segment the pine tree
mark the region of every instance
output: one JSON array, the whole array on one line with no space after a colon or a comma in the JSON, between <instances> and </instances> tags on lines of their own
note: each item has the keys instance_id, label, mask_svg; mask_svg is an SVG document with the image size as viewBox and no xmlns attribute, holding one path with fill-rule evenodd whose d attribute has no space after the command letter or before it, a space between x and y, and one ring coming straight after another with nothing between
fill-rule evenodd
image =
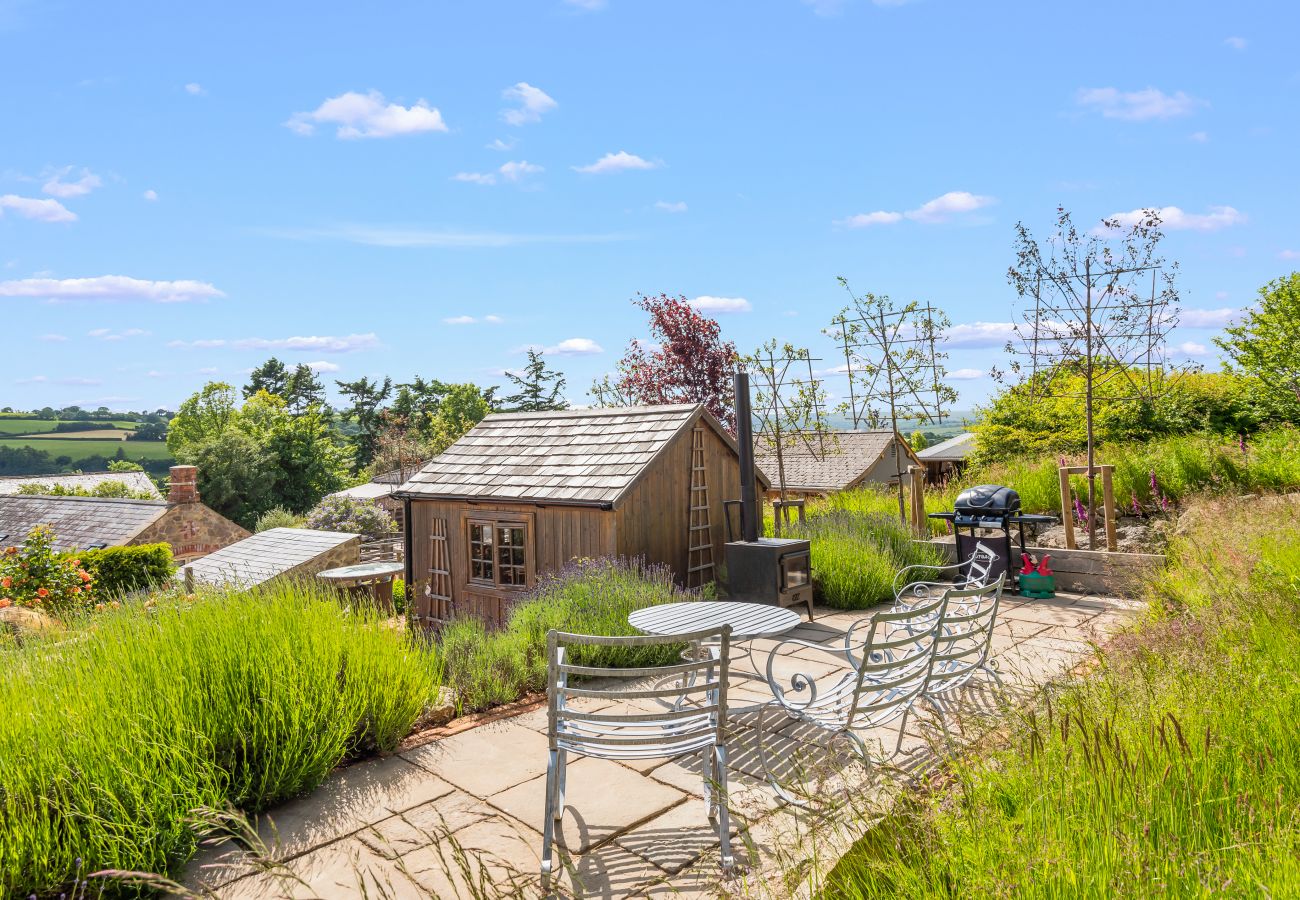
<instances>
[{"instance_id":1,"label":"pine tree","mask_svg":"<svg viewBox=\"0 0 1300 900\"><path fill-rule=\"evenodd\" d=\"M531 348L527 351L528 361L521 374L507 371L506 376L517 389L517 393L503 398L503 410L510 412L525 412L565 410L570 405L561 395L566 383L566 377L558 371L548 370L541 351Z\"/></svg>"}]
</instances>

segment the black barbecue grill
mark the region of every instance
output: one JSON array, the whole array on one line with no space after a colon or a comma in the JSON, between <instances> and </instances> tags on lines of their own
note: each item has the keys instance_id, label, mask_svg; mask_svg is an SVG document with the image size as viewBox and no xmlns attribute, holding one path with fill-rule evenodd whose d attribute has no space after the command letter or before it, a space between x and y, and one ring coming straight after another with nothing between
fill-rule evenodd
<instances>
[{"instance_id":1,"label":"black barbecue grill","mask_svg":"<svg viewBox=\"0 0 1300 900\"><path fill-rule=\"evenodd\" d=\"M1026 553L1025 525L1048 525L1057 523L1053 516L1020 513L1020 495L1011 488L995 485L979 485L962 491L955 500L953 512L931 513L928 517L947 521L956 541L957 559L966 565L960 574L964 577L970 576L970 565L989 565L988 577L994 579L1004 571L1013 583L1019 568L1012 562L1012 527L1017 528L1019 552ZM981 532L998 531L1000 535L981 534Z\"/></svg>"}]
</instances>

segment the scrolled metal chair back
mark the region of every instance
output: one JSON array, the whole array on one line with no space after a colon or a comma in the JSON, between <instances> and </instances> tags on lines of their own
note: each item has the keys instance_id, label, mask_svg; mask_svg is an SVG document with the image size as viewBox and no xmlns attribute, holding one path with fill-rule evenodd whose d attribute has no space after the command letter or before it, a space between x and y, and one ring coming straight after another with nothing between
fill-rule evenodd
<instances>
[{"instance_id":1,"label":"scrolled metal chair back","mask_svg":"<svg viewBox=\"0 0 1300 900\"><path fill-rule=\"evenodd\" d=\"M871 618L869 631L857 668L857 681L847 713L846 727L854 728L861 719L887 721L895 711L909 708L925 689L935 653L939 624L947 607L949 596L945 594L905 610L878 613Z\"/></svg>"},{"instance_id":2,"label":"scrolled metal chair back","mask_svg":"<svg viewBox=\"0 0 1300 900\"><path fill-rule=\"evenodd\" d=\"M938 623L933 664L925 694L933 696L960 688L979 671L991 672L988 666L991 644L1006 578L1005 573L984 586L961 589L951 589L947 593L948 604Z\"/></svg>"}]
</instances>

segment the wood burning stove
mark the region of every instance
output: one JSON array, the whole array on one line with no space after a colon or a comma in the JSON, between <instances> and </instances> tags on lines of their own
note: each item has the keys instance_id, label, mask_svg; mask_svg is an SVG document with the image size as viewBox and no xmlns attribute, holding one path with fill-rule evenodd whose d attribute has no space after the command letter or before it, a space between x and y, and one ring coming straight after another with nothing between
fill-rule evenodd
<instances>
[{"instance_id":1,"label":"wood burning stove","mask_svg":"<svg viewBox=\"0 0 1300 900\"><path fill-rule=\"evenodd\" d=\"M741 500L726 502L727 509L739 505L741 540L734 540L730 515L725 516L728 538L725 549L730 600L763 603L785 607L806 605L810 622L813 618L812 585L809 540L759 537L758 528L760 517L756 488L748 374L737 373L734 380L739 451Z\"/></svg>"}]
</instances>

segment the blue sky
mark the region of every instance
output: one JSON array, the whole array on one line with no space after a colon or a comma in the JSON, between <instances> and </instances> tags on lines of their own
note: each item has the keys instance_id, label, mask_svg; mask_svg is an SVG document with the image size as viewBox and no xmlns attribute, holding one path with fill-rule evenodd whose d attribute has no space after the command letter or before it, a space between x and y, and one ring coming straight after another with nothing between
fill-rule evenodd
<instances>
[{"instance_id":1,"label":"blue sky","mask_svg":"<svg viewBox=\"0 0 1300 900\"><path fill-rule=\"evenodd\" d=\"M1299 65L1293 50L1300 11L1293 3L973 3L954 0L753 0L730 2L608 0L448 3L108 3L0 0L0 302L7 339L0 369L0 405L173 406L211 377L237 382L267 355L316 365L329 379L388 374L496 383L529 344L547 348L577 402L645 325L628 301L637 291L682 294L716 310L725 332L746 350L773 336L832 355L822 330L844 301L834 276L845 275L857 289L934 302L955 321L949 369L970 377L999 362L1015 295L1004 279L1016 220L1046 233L1059 203L1085 222L1149 206L1167 209L1167 255L1181 261L1186 323L1173 338L1180 351L1215 365L1210 339L1228 313L1249 303L1260 284L1300 266ZM987 377L956 379L965 408L990 392Z\"/></svg>"}]
</instances>

